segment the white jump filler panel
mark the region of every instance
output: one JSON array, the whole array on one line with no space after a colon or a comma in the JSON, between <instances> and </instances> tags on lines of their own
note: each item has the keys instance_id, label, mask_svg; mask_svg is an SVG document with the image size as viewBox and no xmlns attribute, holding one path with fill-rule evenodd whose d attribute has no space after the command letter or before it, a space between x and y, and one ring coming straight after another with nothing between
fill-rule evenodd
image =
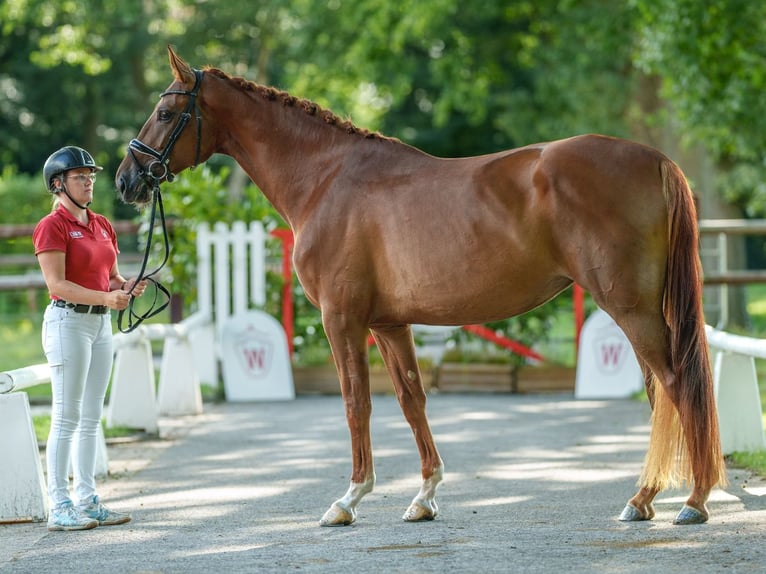
<instances>
[{"instance_id":1,"label":"white jump filler panel","mask_svg":"<svg viewBox=\"0 0 766 574\"><path fill-rule=\"evenodd\" d=\"M588 399L626 398L641 390L644 384L643 376L631 345L624 333L609 315L601 309L597 309L585 322L581 334L576 373L575 398Z\"/></svg>"},{"instance_id":2,"label":"white jump filler panel","mask_svg":"<svg viewBox=\"0 0 766 574\"><path fill-rule=\"evenodd\" d=\"M293 379L285 331L282 326L276 319L264 312L255 309L229 317L223 324L221 335L221 358L226 399L230 401L291 400L295 398Z\"/></svg>"},{"instance_id":3,"label":"white jump filler panel","mask_svg":"<svg viewBox=\"0 0 766 574\"><path fill-rule=\"evenodd\" d=\"M37 441L32 422L27 394L23 392L17 392L0 396L0 467L0 522L44 521L47 517L48 505L46 487Z\"/></svg>"}]
</instances>

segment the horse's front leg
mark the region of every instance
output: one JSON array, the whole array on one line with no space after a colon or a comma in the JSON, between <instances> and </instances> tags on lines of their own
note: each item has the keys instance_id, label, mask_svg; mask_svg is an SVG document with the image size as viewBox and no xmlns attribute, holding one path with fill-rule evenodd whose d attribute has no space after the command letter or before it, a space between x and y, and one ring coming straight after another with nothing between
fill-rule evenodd
<instances>
[{"instance_id":1,"label":"horse's front leg","mask_svg":"<svg viewBox=\"0 0 766 574\"><path fill-rule=\"evenodd\" d=\"M331 313L323 311L323 323L332 351L335 364L338 372L347 421L350 433L352 456L352 472L350 485L344 496L333 503L320 520L320 526L342 526L352 524L356 518L356 507L364 496L373 490L375 477L370 435L371 402L369 384L369 372L366 339L367 327L350 321L346 315L338 313Z\"/></svg>"},{"instance_id":2,"label":"horse's front leg","mask_svg":"<svg viewBox=\"0 0 766 574\"><path fill-rule=\"evenodd\" d=\"M435 496L436 490L443 477L444 467L434 442L426 414L426 397L416 356L410 327L405 325L372 328L372 331L392 379L400 406L413 432L420 456L423 482L419 491L402 517L407 521L433 520L438 512Z\"/></svg>"}]
</instances>

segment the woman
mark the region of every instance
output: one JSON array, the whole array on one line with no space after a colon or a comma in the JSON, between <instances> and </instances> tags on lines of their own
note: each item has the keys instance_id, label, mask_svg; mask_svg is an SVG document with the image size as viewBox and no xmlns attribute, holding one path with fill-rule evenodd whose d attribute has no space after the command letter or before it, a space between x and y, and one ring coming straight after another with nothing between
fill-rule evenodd
<instances>
[{"instance_id":1,"label":"woman","mask_svg":"<svg viewBox=\"0 0 766 574\"><path fill-rule=\"evenodd\" d=\"M100 503L95 487L95 469L98 433L113 357L110 309L121 310L127 308L131 296L141 296L147 282L124 279L117 265L118 250L115 230L106 218L90 210L96 173L102 170L87 151L75 146L67 146L56 151L46 161L43 169L46 186L54 196L53 210L37 224L33 236L35 251L52 301L45 311L42 334L43 346L51 372L52 404L51 425L46 452L48 491L51 506L48 522L48 530L81 530L129 522L131 515L110 510ZM73 449L74 501L70 498L68 474L70 457Z\"/></svg>"}]
</instances>

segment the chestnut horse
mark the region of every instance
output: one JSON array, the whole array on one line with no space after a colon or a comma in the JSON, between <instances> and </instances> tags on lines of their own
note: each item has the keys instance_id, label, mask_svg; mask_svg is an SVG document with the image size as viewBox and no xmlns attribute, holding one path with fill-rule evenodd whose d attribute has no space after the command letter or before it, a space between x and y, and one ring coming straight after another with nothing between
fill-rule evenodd
<instances>
[{"instance_id":1,"label":"chestnut horse","mask_svg":"<svg viewBox=\"0 0 766 574\"><path fill-rule=\"evenodd\" d=\"M626 521L648 520L654 517L653 500L660 490L678 482L690 483L693 491L674 521L679 524L702 523L710 517L705 503L713 486L726 483L701 303L701 271L693 196L679 167L660 152L632 142L591 134L476 157L439 159L394 139L360 129L309 101L229 75L217 69L193 70L168 47L174 79L130 147L116 174L116 184L125 202L148 203L160 183L220 152L234 158L286 220L294 233L294 268L309 300L319 308L338 372L351 440L352 470L349 490L324 513L320 525L348 525L355 520L359 501L374 488L375 477L370 437L371 403L366 339L370 330L381 351L421 457L422 486L403 516L406 521L432 520L438 513L434 494L445 472L426 417L426 400L414 348L410 324L461 325L493 321L530 311L577 281L623 329L640 361L653 408L650 442L637 494L629 500L619 519Z\"/></svg>"}]
</instances>

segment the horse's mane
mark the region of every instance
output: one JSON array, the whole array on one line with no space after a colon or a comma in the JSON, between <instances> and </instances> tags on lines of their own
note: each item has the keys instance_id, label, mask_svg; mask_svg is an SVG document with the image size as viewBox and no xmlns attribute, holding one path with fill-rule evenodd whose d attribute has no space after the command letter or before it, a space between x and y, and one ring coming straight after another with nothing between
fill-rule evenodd
<instances>
[{"instance_id":1,"label":"horse's mane","mask_svg":"<svg viewBox=\"0 0 766 574\"><path fill-rule=\"evenodd\" d=\"M284 91L271 87L264 86L240 77L233 77L219 69L210 67L206 67L204 71L231 83L243 91L255 93L270 101L280 101L285 106L301 108L307 114L321 118L325 123L335 126L349 134L357 134L369 139L375 139L387 141L399 141L398 139L385 136L377 132L372 132L366 129L357 127L349 120L343 120L332 112L323 108L310 100L298 98Z\"/></svg>"}]
</instances>

